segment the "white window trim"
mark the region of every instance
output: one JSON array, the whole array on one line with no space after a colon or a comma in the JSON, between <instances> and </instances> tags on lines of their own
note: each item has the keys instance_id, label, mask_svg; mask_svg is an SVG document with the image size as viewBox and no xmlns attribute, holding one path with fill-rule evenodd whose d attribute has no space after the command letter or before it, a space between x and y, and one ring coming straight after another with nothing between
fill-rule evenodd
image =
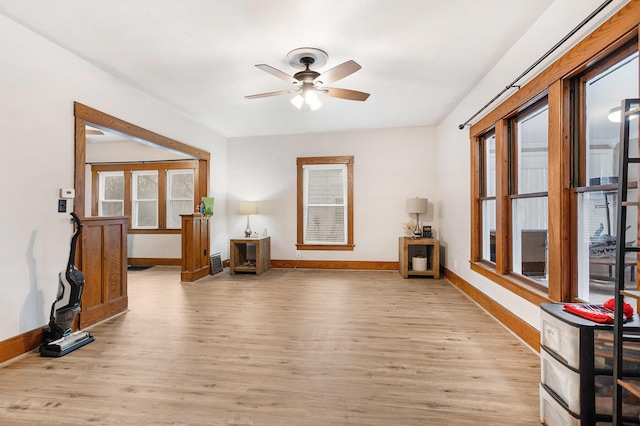
<instances>
[{"instance_id":1,"label":"white window trim","mask_svg":"<svg viewBox=\"0 0 640 426\"><path fill-rule=\"evenodd\" d=\"M166 203L165 201L167 229L181 229L181 221L178 222L178 226L174 227L169 226L170 221L171 207L171 201L191 201L193 206L195 207L195 200L193 196L188 198L171 198L171 188L172 180L174 175L185 174L190 174L193 180L193 184L195 187L195 171L192 169L170 169L166 171Z\"/></svg>"},{"instance_id":2,"label":"white window trim","mask_svg":"<svg viewBox=\"0 0 640 426\"><path fill-rule=\"evenodd\" d=\"M105 199L105 179L108 177L124 177L124 171L104 171L99 173L99 183L98 206L98 215L103 217L103 209L102 202L113 202L120 201L122 204L122 210L121 215L125 214L124 213L124 207L125 199Z\"/></svg>"},{"instance_id":3,"label":"white window trim","mask_svg":"<svg viewBox=\"0 0 640 426\"><path fill-rule=\"evenodd\" d=\"M157 192L155 199L145 199L139 200L137 196L137 176L158 176L157 170L146 170L142 171L132 171L131 193L132 205L132 229L159 229L159 221L158 206L159 202ZM142 226L138 225L139 220L138 209L138 201L156 201L156 207L155 226Z\"/></svg>"},{"instance_id":4,"label":"white window trim","mask_svg":"<svg viewBox=\"0 0 640 426\"><path fill-rule=\"evenodd\" d=\"M303 226L304 224L303 238L304 244L323 245L348 244L348 214L347 210L348 202L348 170L346 164L311 164L307 165L303 165ZM316 241L307 239L308 224L307 220L309 207L315 207L338 207L343 209L343 235L341 241ZM341 170L343 183L342 187L343 191L342 197L343 202L339 204L309 204L308 200L309 180L309 172L313 170Z\"/></svg>"}]
</instances>

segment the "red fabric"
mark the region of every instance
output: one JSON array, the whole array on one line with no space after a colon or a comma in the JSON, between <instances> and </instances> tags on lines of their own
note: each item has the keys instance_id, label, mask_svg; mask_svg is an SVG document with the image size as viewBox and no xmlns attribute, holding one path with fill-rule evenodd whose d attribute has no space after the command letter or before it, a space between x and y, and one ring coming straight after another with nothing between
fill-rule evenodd
<instances>
[{"instance_id":1,"label":"red fabric","mask_svg":"<svg viewBox=\"0 0 640 426\"><path fill-rule=\"evenodd\" d=\"M614 322L614 315L615 299L611 298L602 305L578 304L564 304L564 310L581 317L598 323L603 323L610 324ZM625 302L623 303L623 312L625 321L631 319L634 314L634 310L632 306Z\"/></svg>"},{"instance_id":2,"label":"red fabric","mask_svg":"<svg viewBox=\"0 0 640 426\"><path fill-rule=\"evenodd\" d=\"M623 304L623 312L626 319L630 319L633 317L634 311L633 307L629 304L625 302ZM610 311L614 311L615 305L615 300L616 299L612 298L608 300L602 305L606 308L612 310Z\"/></svg>"},{"instance_id":3,"label":"red fabric","mask_svg":"<svg viewBox=\"0 0 640 426\"><path fill-rule=\"evenodd\" d=\"M613 313L614 312L595 305L569 304L564 304L564 310L571 313L586 319L599 323L604 323L611 324L614 322Z\"/></svg>"}]
</instances>

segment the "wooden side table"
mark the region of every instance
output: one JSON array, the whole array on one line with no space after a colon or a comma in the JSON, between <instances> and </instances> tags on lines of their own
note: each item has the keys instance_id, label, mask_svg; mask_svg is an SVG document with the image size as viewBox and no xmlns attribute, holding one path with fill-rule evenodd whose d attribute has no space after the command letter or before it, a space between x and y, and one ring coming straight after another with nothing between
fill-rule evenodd
<instances>
[{"instance_id":1,"label":"wooden side table","mask_svg":"<svg viewBox=\"0 0 640 426\"><path fill-rule=\"evenodd\" d=\"M271 268L270 251L270 237L260 237L256 238L243 238L230 240L230 274L232 275L237 272L252 273L259 275L263 273ZM255 260L253 263L248 257L248 247L255 246Z\"/></svg>"},{"instance_id":2,"label":"wooden side table","mask_svg":"<svg viewBox=\"0 0 640 426\"><path fill-rule=\"evenodd\" d=\"M432 277L438 279L440 278L439 251L439 240L429 238L399 237L399 271L402 277L406 279L410 276ZM426 271L417 271L412 268L412 258L416 255L419 250L426 255L427 263Z\"/></svg>"}]
</instances>

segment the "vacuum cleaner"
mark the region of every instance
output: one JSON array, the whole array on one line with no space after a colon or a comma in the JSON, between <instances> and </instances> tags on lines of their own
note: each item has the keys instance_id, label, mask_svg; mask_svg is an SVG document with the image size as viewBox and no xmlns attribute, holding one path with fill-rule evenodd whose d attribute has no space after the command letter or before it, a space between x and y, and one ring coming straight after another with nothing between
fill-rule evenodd
<instances>
[{"instance_id":1,"label":"vacuum cleaner","mask_svg":"<svg viewBox=\"0 0 640 426\"><path fill-rule=\"evenodd\" d=\"M82 232L83 224L76 214L72 211L71 215L76 225L76 230L71 239L69 258L66 269L59 273L59 283L57 297L51 308L49 325L43 328L43 343L38 350L42 357L61 357L95 340L89 332L83 331L72 332L72 327L76 316L80 310L80 304L85 281L84 274L75 267L75 258L77 241Z\"/></svg>"}]
</instances>

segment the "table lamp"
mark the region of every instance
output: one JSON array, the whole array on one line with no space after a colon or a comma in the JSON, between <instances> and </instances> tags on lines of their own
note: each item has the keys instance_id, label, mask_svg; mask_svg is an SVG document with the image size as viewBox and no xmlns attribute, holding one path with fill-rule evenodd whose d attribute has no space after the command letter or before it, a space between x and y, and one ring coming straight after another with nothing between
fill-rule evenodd
<instances>
[{"instance_id":1,"label":"table lamp","mask_svg":"<svg viewBox=\"0 0 640 426\"><path fill-rule=\"evenodd\" d=\"M426 213L428 209L428 199L424 198L420 198L416 197L407 199L406 204L406 209L407 213L412 214L416 214L416 227L413 233L416 236L421 236L422 234L420 229L419 214L422 213Z\"/></svg>"},{"instance_id":2,"label":"table lamp","mask_svg":"<svg viewBox=\"0 0 640 426\"><path fill-rule=\"evenodd\" d=\"M241 201L239 204L239 214L243 215L247 215L247 224L246 228L244 232L246 238L250 237L252 232L250 228L250 215L258 213L258 206L256 201Z\"/></svg>"}]
</instances>

